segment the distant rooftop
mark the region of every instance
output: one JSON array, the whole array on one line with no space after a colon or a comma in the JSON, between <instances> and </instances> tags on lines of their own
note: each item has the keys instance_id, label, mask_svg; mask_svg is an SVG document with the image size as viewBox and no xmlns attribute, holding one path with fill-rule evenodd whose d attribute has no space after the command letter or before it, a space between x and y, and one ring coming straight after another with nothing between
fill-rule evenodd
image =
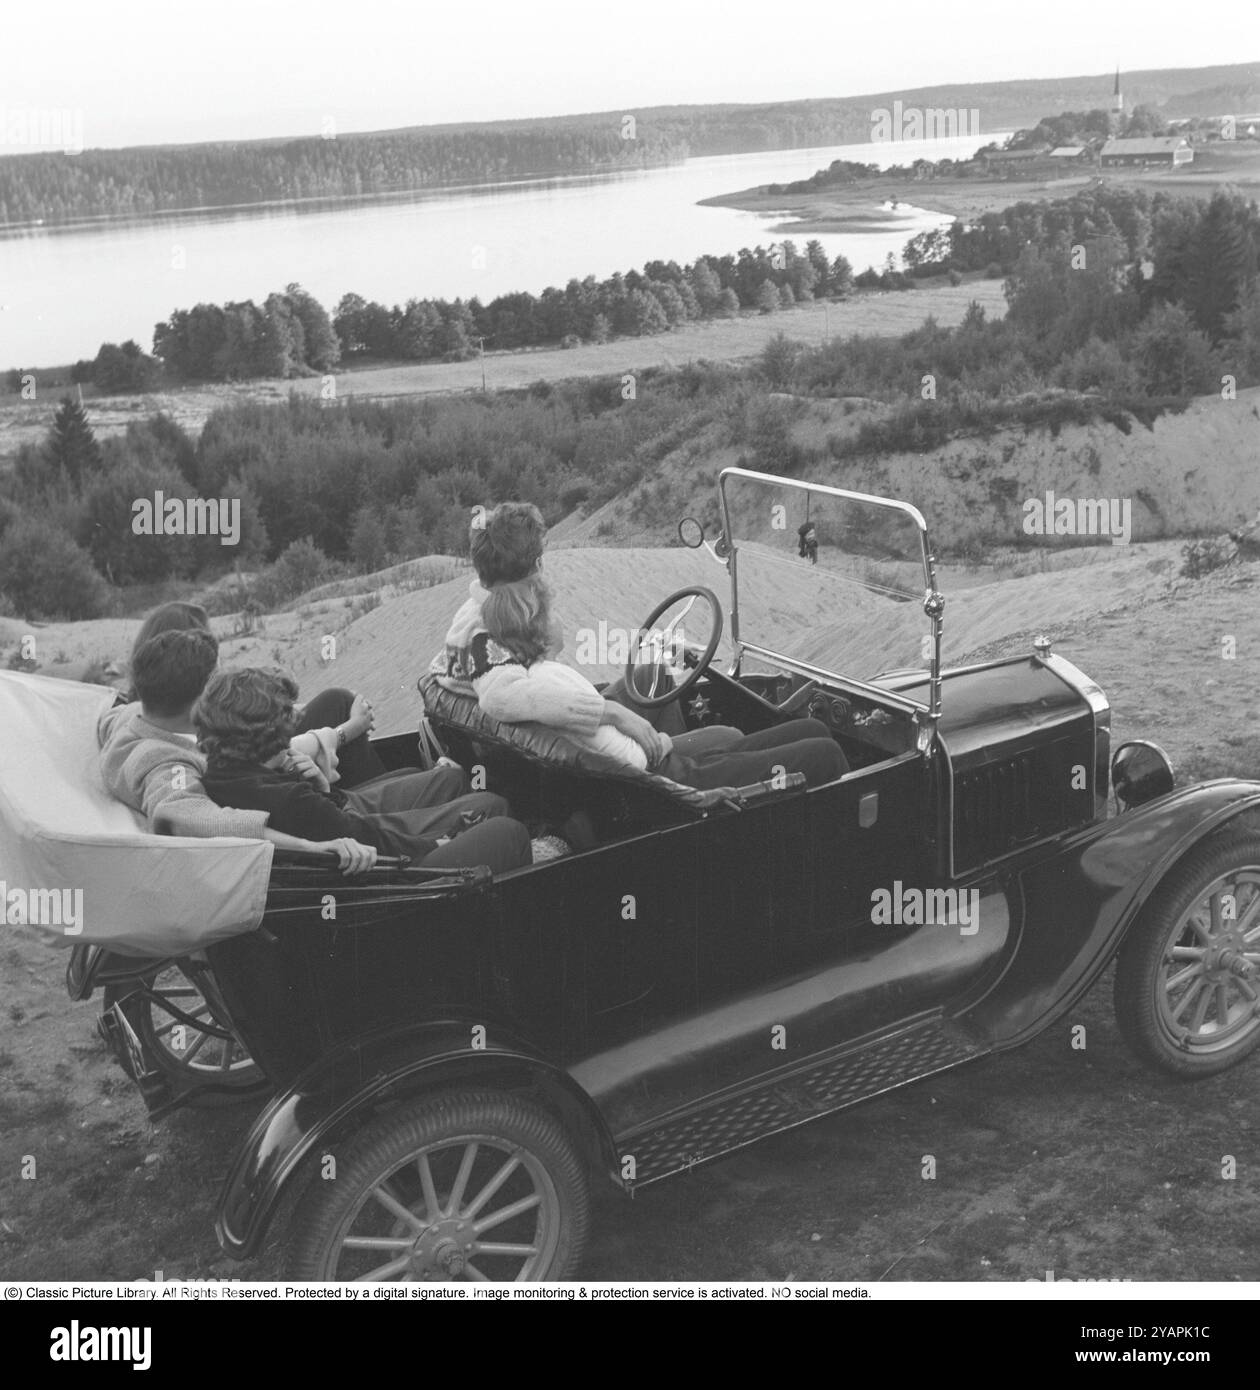
<instances>
[{"instance_id":1,"label":"distant rooftop","mask_svg":"<svg viewBox=\"0 0 1260 1390\"><path fill-rule=\"evenodd\" d=\"M1111 138L1103 146L1102 155L1132 155L1165 154L1187 146L1189 142L1182 136L1163 136L1140 138Z\"/></svg>"},{"instance_id":2,"label":"distant rooftop","mask_svg":"<svg viewBox=\"0 0 1260 1390\"><path fill-rule=\"evenodd\" d=\"M984 155L983 158L990 160L1019 160L1037 158L1046 152L1046 145L1038 145L1030 148L1015 150L1001 150Z\"/></svg>"},{"instance_id":3,"label":"distant rooftop","mask_svg":"<svg viewBox=\"0 0 1260 1390\"><path fill-rule=\"evenodd\" d=\"M1056 147L1049 152L1051 157L1077 157L1085 152L1085 146L1075 145L1069 146Z\"/></svg>"}]
</instances>

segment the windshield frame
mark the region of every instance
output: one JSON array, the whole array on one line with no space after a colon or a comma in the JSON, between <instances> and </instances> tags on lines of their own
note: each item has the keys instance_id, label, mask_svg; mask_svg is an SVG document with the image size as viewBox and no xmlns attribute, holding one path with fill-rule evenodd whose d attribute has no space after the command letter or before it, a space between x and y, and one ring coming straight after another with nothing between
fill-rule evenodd
<instances>
[{"instance_id":1,"label":"windshield frame","mask_svg":"<svg viewBox=\"0 0 1260 1390\"><path fill-rule=\"evenodd\" d=\"M745 654L776 662L802 672L805 663L756 642L745 640L740 631L738 581L738 558L740 542L732 526L727 493L727 479L743 479L874 506L899 514L913 524L918 535L925 587L921 605L930 625L931 653L928 665L929 683L929 702L927 706L846 672L809 667L811 673L843 680L897 703L925 711L933 723L939 719L941 696L941 646L944 598L937 588L936 561L932 552L926 520L916 507L904 502L737 467L727 467L719 475L719 489L727 567L731 586L730 611L731 635L734 651L731 674L738 677Z\"/></svg>"}]
</instances>

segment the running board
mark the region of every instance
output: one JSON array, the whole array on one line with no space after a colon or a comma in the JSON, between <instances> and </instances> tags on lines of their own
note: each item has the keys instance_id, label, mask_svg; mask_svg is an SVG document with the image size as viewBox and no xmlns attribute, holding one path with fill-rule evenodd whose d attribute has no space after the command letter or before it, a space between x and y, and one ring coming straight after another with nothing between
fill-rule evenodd
<instances>
[{"instance_id":1,"label":"running board","mask_svg":"<svg viewBox=\"0 0 1260 1390\"><path fill-rule=\"evenodd\" d=\"M754 1082L625 1135L616 1141L625 1176L627 1159L633 1159L633 1178L624 1178L627 1189L642 1186L916 1080L987 1054L988 1049L971 1042L936 1015L816 1057L806 1064L779 1070Z\"/></svg>"}]
</instances>

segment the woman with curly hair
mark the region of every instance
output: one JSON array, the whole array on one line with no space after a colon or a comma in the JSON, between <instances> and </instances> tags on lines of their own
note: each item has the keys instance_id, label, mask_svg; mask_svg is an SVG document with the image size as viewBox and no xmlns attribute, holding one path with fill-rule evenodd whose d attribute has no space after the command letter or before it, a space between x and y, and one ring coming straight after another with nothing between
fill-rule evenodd
<instances>
[{"instance_id":1,"label":"woman with curly hair","mask_svg":"<svg viewBox=\"0 0 1260 1390\"><path fill-rule=\"evenodd\" d=\"M531 862L531 843L527 827L508 817L505 799L483 791L439 801L418 799L412 785L444 774L462 780L464 774L457 768L379 781L367 792L345 791L290 769L289 741L295 728L296 683L281 671L249 668L212 674L192 711L200 748L206 759L205 790L219 806L265 811L273 829L308 839L353 838L385 854L402 856L430 867L488 865L496 874Z\"/></svg>"}]
</instances>

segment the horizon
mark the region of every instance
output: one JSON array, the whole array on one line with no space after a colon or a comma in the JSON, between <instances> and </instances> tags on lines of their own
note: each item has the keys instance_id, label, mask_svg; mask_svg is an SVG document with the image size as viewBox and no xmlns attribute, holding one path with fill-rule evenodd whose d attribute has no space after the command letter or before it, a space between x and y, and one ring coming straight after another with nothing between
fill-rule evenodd
<instances>
[{"instance_id":1,"label":"horizon","mask_svg":"<svg viewBox=\"0 0 1260 1390\"><path fill-rule=\"evenodd\" d=\"M1181 9L1163 0L1146 9L1138 32L1125 12L1100 16L1091 0L1066 0L1045 28L1011 32L1008 11L990 0L972 4L943 31L939 8L917 0L898 6L898 30L890 31L882 15L864 14L837 25L830 6L812 0L775 24L683 11L664 0L643 0L629 18L616 9L588 10L574 0L550 0L523 13L497 0L480 12L475 32L463 15L398 13L387 0L361 0L348 27L331 0L312 0L297 28L289 16L235 0L223 0L213 27L179 25L161 0L129 0L107 13L71 0L65 40L24 50L22 70L5 72L0 107L0 155L58 150L61 140L13 139L8 119L26 113L74 112L82 116L85 149L242 142L591 115L658 108L838 100L971 83L1075 80L1100 75L1100 105L1106 105L1113 73L1240 66L1236 46L1248 14L1241 3L1228 5L1226 21L1186 32ZM346 68L367 32L362 64ZM977 52L976 29L995 37ZM448 57L439 65L427 56L434 50Z\"/></svg>"}]
</instances>

